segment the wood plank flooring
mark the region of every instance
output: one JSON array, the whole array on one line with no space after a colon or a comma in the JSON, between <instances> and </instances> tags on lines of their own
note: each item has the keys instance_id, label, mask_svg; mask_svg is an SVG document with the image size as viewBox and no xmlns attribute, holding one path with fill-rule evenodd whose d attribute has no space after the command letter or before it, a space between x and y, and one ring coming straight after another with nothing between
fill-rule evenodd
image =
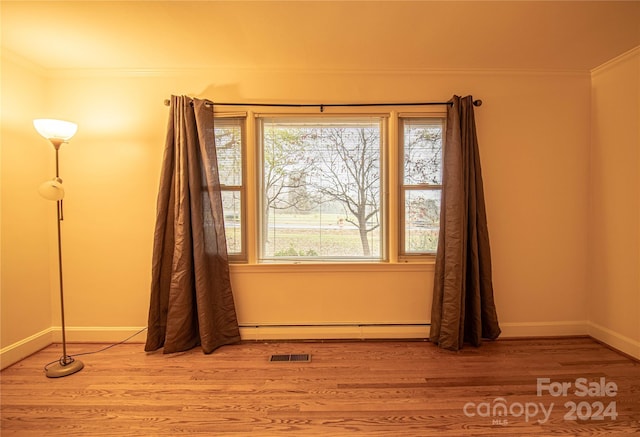
<instances>
[{"instance_id":1,"label":"wood plank flooring","mask_svg":"<svg viewBox=\"0 0 640 437\"><path fill-rule=\"evenodd\" d=\"M55 344L1 372L1 436L168 436L191 435L222 436L305 436L309 435L424 436L630 435L640 430L640 364L588 338L500 340L454 352L440 350L428 341L246 343L224 347L207 356L198 349L179 354L145 353L141 344L123 344L97 354L79 357L86 366L81 372L64 378L48 380L43 373L43 365L60 357L62 348ZM270 354L311 353L311 363L269 363ZM67 351L72 354L100 349L96 344L71 344ZM561 382L568 388L563 395Z\"/></svg>"}]
</instances>

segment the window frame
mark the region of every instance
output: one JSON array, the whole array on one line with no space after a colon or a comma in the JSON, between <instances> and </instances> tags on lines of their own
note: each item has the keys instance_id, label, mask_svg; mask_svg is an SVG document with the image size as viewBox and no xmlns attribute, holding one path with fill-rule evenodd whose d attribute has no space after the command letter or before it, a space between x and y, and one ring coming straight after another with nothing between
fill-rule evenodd
<instances>
[{"instance_id":1,"label":"window frame","mask_svg":"<svg viewBox=\"0 0 640 437\"><path fill-rule=\"evenodd\" d=\"M417 261L434 261L437 253L437 247L435 251L415 252L411 252L407 251L406 242L406 226L408 222L406 215L406 199L408 191L422 191L427 190L439 191L442 197L442 180L440 184L405 184L405 125L407 120L439 120L441 125L442 135L441 141L442 145L441 164L443 167L446 150L445 136L446 132L446 113L442 112L433 113L407 113L399 114L397 118L397 128L398 172L397 180L398 188L397 192L398 216L398 231L396 236L398 245L398 260L402 262Z\"/></svg>"},{"instance_id":2,"label":"window frame","mask_svg":"<svg viewBox=\"0 0 640 437\"><path fill-rule=\"evenodd\" d=\"M222 191L238 190L241 197L241 216L240 223L242 240L240 253L229 254L229 263L238 266L256 266L261 270L270 266L315 265L319 268L334 266L354 266L366 264L373 265L419 263L433 264L437 252L406 252L405 247L405 193L408 188L420 189L420 186L404 186L404 119L439 119L442 126L443 160L445 152L446 112L442 110L415 111L391 107L385 110L361 112L356 109L344 109L321 114L311 109L303 109L287 112L265 109L258 113L247 107L245 112L218 112L214 113L215 119L238 118L241 126L242 186L221 186ZM367 117L379 118L381 147L380 154L380 219L382 223L380 230L380 258L312 258L292 257L272 260L264 258L261 253L262 199L263 168L262 123L262 118L317 118L363 118ZM430 188L443 190L441 185Z\"/></svg>"},{"instance_id":3,"label":"window frame","mask_svg":"<svg viewBox=\"0 0 640 437\"><path fill-rule=\"evenodd\" d=\"M255 263L259 265L288 264L329 264L342 265L352 263L360 264L364 263L381 264L389 261L388 246L388 195L388 174L389 126L390 112L365 113L341 111L327 114L320 114L304 111L297 113L289 113L267 112L255 114L255 137L256 203L255 241L251 243L255 245ZM381 223L379 229L379 256L372 257L336 256L314 257L294 256L265 256L263 244L264 218L263 212L264 206L264 125L266 120L280 120L284 123L307 123L307 125L320 124L333 120L340 124L340 120L347 122L360 120L375 119L375 124L379 129L380 146L379 151L379 214L379 219Z\"/></svg>"},{"instance_id":4,"label":"window frame","mask_svg":"<svg viewBox=\"0 0 640 437\"><path fill-rule=\"evenodd\" d=\"M240 252L229 252L227 247L227 253L228 261L234 263L245 263L248 261L247 216L247 140L247 113L229 112L216 112L214 115L214 135L220 120L237 120L240 128L241 180L241 185L227 185L220 182L221 197L223 192L238 192L240 196L240 218L239 222L241 239L240 248ZM216 143L216 154L218 154L217 145ZM227 230L225 225L225 236Z\"/></svg>"}]
</instances>

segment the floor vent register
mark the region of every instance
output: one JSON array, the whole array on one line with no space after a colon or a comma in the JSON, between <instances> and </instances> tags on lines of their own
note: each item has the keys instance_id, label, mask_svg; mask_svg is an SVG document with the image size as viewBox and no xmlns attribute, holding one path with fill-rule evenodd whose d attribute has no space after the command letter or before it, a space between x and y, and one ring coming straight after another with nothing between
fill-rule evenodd
<instances>
[{"instance_id":1,"label":"floor vent register","mask_svg":"<svg viewBox=\"0 0 640 437\"><path fill-rule=\"evenodd\" d=\"M272 362L311 362L311 358L310 354L274 354L276 355L271 355L269 361Z\"/></svg>"}]
</instances>

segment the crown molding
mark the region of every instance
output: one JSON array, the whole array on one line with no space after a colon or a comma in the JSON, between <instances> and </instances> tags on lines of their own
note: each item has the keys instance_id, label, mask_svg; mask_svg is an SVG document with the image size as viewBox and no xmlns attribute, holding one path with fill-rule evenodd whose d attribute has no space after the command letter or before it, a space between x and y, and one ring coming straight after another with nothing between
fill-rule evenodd
<instances>
[{"instance_id":1,"label":"crown molding","mask_svg":"<svg viewBox=\"0 0 640 437\"><path fill-rule=\"evenodd\" d=\"M43 78L49 77L50 71L38 64L9 49L5 47L1 47L0 55L4 64L5 60L21 67Z\"/></svg>"},{"instance_id":2,"label":"crown molding","mask_svg":"<svg viewBox=\"0 0 640 437\"><path fill-rule=\"evenodd\" d=\"M603 73L614 67L635 57L640 57L640 46L636 46L636 47L598 66L591 70L592 77Z\"/></svg>"},{"instance_id":3,"label":"crown molding","mask_svg":"<svg viewBox=\"0 0 640 437\"><path fill-rule=\"evenodd\" d=\"M405 76L478 76L485 75L497 76L586 76L590 75L590 70L530 69L479 68L388 68L366 69L340 68L310 68L271 66L258 67L236 66L219 66L221 67L183 68L114 68L77 68L55 69L42 69L47 77L58 78L125 77L133 78L138 77L214 77L220 73L250 74L254 73L267 74L327 75L355 76L390 76L394 75Z\"/></svg>"}]
</instances>

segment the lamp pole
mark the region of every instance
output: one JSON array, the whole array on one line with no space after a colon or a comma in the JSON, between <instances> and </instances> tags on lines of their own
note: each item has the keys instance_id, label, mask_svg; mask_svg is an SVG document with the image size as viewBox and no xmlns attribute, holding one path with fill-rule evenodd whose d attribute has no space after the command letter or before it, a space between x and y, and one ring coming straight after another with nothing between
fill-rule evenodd
<instances>
[{"instance_id":1,"label":"lamp pole","mask_svg":"<svg viewBox=\"0 0 640 437\"><path fill-rule=\"evenodd\" d=\"M45 197L51 200L56 200L57 243L58 263L59 287L61 318L61 326L63 353L62 357L56 362L45 367L45 373L47 377L52 378L64 377L75 373L81 370L85 365L79 360L77 360L67 354L64 300L64 289L63 274L61 224L63 218L63 201L64 191L61 185L62 181L59 176L59 150L61 145L75 134L77 127L74 123L45 119L47 120L34 120L34 125L39 133L50 141L54 147L55 151L55 170L56 176L53 184L51 184L53 191L46 192ZM56 135L57 130L64 134Z\"/></svg>"},{"instance_id":2,"label":"lamp pole","mask_svg":"<svg viewBox=\"0 0 640 437\"><path fill-rule=\"evenodd\" d=\"M61 364L66 365L69 357L67 356L66 345L65 320L64 299L63 267L62 258L61 223L63 219L62 206L63 199L60 200L56 201L57 223L57 242L58 262L59 284L60 303L61 311L61 326L63 350L62 360ZM55 158L56 178L59 179L59 149L62 142L55 142L52 140L55 150Z\"/></svg>"}]
</instances>

